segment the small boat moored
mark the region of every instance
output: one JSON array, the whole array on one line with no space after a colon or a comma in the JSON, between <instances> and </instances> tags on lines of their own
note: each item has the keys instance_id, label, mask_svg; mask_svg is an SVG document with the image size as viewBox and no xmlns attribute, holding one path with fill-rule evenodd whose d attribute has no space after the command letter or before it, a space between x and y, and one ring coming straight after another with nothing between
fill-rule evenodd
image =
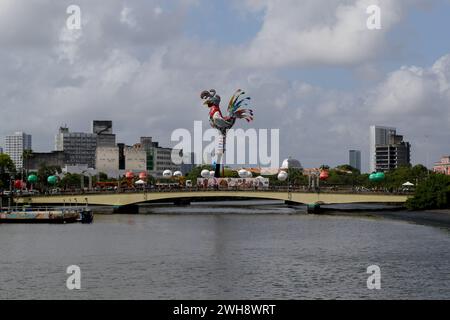
<instances>
[{"instance_id":1,"label":"small boat moored","mask_svg":"<svg viewBox=\"0 0 450 320\"><path fill-rule=\"evenodd\" d=\"M13 208L0 209L0 224L3 223L54 223L59 224L80 222L83 223L93 223L93 213L90 209L83 207L45 208L38 208L24 207L20 209L11 209Z\"/></svg>"}]
</instances>

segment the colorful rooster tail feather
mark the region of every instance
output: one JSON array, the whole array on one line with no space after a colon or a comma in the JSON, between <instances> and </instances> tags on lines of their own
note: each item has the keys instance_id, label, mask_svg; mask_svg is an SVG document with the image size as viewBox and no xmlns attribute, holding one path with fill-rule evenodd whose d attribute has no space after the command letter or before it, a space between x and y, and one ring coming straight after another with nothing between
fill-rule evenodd
<instances>
[{"instance_id":1,"label":"colorful rooster tail feather","mask_svg":"<svg viewBox=\"0 0 450 320\"><path fill-rule=\"evenodd\" d=\"M248 106L248 102L252 99L249 97L244 97L245 93L243 90L239 89L235 93L231 98L229 102L228 109L228 113L230 117L238 118L247 120L248 121L252 121L253 119L253 110L249 109L244 109L242 108Z\"/></svg>"}]
</instances>

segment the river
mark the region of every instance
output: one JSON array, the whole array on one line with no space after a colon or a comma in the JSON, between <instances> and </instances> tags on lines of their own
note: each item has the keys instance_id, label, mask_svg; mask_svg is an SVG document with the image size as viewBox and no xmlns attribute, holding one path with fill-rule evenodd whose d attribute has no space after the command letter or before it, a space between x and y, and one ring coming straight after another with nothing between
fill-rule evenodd
<instances>
[{"instance_id":1,"label":"river","mask_svg":"<svg viewBox=\"0 0 450 320\"><path fill-rule=\"evenodd\" d=\"M450 230L393 220L362 217L309 215L275 202L250 202L192 204L188 207L156 206L147 207L138 215L96 214L94 224L44 225L0 225L0 299L450 299ZM66 267L77 264L81 270L81 290L68 290L66 286ZM367 266L378 265L381 271L381 290L367 289Z\"/></svg>"}]
</instances>

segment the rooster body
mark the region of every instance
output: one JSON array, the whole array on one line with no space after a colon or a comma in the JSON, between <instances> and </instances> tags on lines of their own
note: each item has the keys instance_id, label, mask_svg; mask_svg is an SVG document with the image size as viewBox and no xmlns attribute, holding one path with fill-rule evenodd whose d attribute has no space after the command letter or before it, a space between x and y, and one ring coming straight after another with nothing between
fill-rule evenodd
<instances>
[{"instance_id":1,"label":"rooster body","mask_svg":"<svg viewBox=\"0 0 450 320\"><path fill-rule=\"evenodd\" d=\"M248 122L253 121L253 110L242 108L248 105L248 101L252 98L248 97L244 97L245 92L240 89L236 91L234 95L230 99L227 110L228 112L227 116L223 116L220 107L221 97L216 94L216 90L212 89L211 90L202 92L200 96L203 101L203 104L209 108L209 121L211 126L219 131L221 134L218 147L216 151L217 158L214 162L215 168L215 172L214 176L219 179L220 175L220 170L222 157L225 152L226 132L233 127L237 119L244 119Z\"/></svg>"},{"instance_id":2,"label":"rooster body","mask_svg":"<svg viewBox=\"0 0 450 320\"><path fill-rule=\"evenodd\" d=\"M215 90L211 89L210 91L202 91L201 97L210 110L209 113L209 119L210 125L220 131L224 136L227 130L231 129L234 125L237 119L244 119L248 122L253 121L253 110L241 108L247 105L251 97L242 97L246 94L241 89L237 90L230 100L228 106L228 112L227 116L223 116L220 107L221 98L217 95Z\"/></svg>"}]
</instances>

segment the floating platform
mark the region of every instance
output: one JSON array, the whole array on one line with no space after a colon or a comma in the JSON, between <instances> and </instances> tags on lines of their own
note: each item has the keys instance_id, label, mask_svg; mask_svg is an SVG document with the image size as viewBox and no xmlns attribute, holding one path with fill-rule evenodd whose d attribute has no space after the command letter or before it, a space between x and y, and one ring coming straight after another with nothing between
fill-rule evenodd
<instances>
[{"instance_id":1,"label":"floating platform","mask_svg":"<svg viewBox=\"0 0 450 320\"><path fill-rule=\"evenodd\" d=\"M30 208L26 207L19 210L15 209L6 209L0 210L0 223L48 223L55 224L74 223L78 222L85 223L93 223L93 211L87 208L74 208L48 209Z\"/></svg>"}]
</instances>

